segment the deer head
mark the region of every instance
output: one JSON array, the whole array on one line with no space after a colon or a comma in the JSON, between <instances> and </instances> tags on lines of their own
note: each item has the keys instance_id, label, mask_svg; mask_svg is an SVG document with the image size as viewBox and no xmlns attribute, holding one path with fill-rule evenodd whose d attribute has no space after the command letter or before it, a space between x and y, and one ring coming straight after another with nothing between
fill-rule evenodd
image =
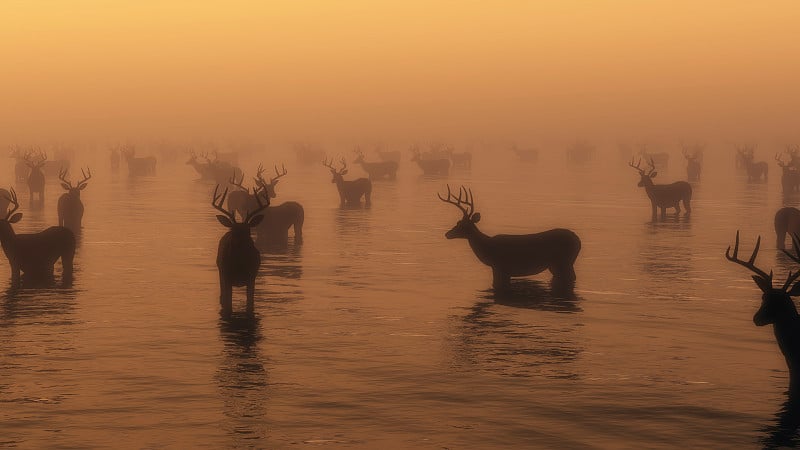
<instances>
[{"instance_id":1,"label":"deer head","mask_svg":"<svg viewBox=\"0 0 800 450\"><path fill-rule=\"evenodd\" d=\"M343 176L348 173L346 166L346 160L343 158L341 158L340 162L342 165L342 169L336 169L333 165L333 159L329 162L325 159L323 159L323 165L329 168L332 175L332 179L331 183L337 183L343 181Z\"/></svg>"},{"instance_id":2,"label":"deer head","mask_svg":"<svg viewBox=\"0 0 800 450\"><path fill-rule=\"evenodd\" d=\"M474 212L474 200L471 190L462 186L459 190L458 197L452 194L449 184L447 186L447 197L443 197L437 193L438 198L444 202L456 206L462 213L462 217L451 230L445 233L446 239L463 238L467 238L477 231L476 225L480 220L480 213Z\"/></svg>"},{"instance_id":3,"label":"deer head","mask_svg":"<svg viewBox=\"0 0 800 450\"><path fill-rule=\"evenodd\" d=\"M654 162L651 157L648 162L649 167L647 171L640 167L641 161L640 158L636 165L633 164L633 159L629 162L629 166L635 169L639 172L640 176L640 182L636 185L639 187L643 187L649 184L652 184L652 178L657 177L657 171L655 171L655 166Z\"/></svg>"},{"instance_id":4,"label":"deer head","mask_svg":"<svg viewBox=\"0 0 800 450\"><path fill-rule=\"evenodd\" d=\"M27 152L24 157L25 163L26 161L27 166L33 170L40 170L46 164L47 158L47 153L43 152L37 148L39 156L39 159L37 160L32 159L31 154L32 156L32 151Z\"/></svg>"},{"instance_id":5,"label":"deer head","mask_svg":"<svg viewBox=\"0 0 800 450\"><path fill-rule=\"evenodd\" d=\"M275 188L280 179L287 174L287 170L285 169L285 165L282 164L282 171L278 170L275 164L274 169L276 175L275 177L271 177L269 183L263 178L263 174L264 170L262 165L259 165L257 175L254 180L261 188L269 198L276 198L276 193Z\"/></svg>"},{"instance_id":6,"label":"deer head","mask_svg":"<svg viewBox=\"0 0 800 450\"><path fill-rule=\"evenodd\" d=\"M360 148L361 147L357 147L354 151L356 155L356 157L354 161L354 163L359 164L364 162L364 154Z\"/></svg>"},{"instance_id":7,"label":"deer head","mask_svg":"<svg viewBox=\"0 0 800 450\"><path fill-rule=\"evenodd\" d=\"M268 197L265 204L263 203L255 188L253 190L253 194L259 206L254 211L248 211L242 222L237 222L235 213L228 210L223 207L228 193L227 187L221 195L218 193L219 185L216 185L212 202L212 206L223 214L215 216L223 226L231 229L232 236L236 239L250 238L250 229L258 225L263 219L263 215L259 214L263 210L268 207L270 203Z\"/></svg>"},{"instance_id":8,"label":"deer head","mask_svg":"<svg viewBox=\"0 0 800 450\"><path fill-rule=\"evenodd\" d=\"M14 235L14 231L10 225L20 221L22 217L22 213L14 213L19 209L19 205L16 193L12 186L9 192L11 196L6 196L6 199L12 207L10 210L6 211L4 216L0 216L0 240L4 240Z\"/></svg>"},{"instance_id":9,"label":"deer head","mask_svg":"<svg viewBox=\"0 0 800 450\"><path fill-rule=\"evenodd\" d=\"M80 192L87 187L88 181L92 175L90 170L87 166L88 175L82 168L81 170L83 179L73 186L71 182L66 179L68 173L68 169L63 168L59 170L59 179L61 183L62 188L68 191L69 195L72 195L76 197L80 197Z\"/></svg>"},{"instance_id":10,"label":"deer head","mask_svg":"<svg viewBox=\"0 0 800 450\"><path fill-rule=\"evenodd\" d=\"M752 254L747 262L738 258L739 244L739 231L737 231L732 255L730 246L726 251L726 259L747 268L755 274L751 277L762 292L762 304L753 317L754 325L761 326L792 320L799 316L791 297L800 295L800 283L795 283L800 273L790 271L784 284L779 288L773 287L773 271L767 273L754 265L760 246L761 237L759 235ZM792 237L795 254L783 250L793 261L800 262L800 241L795 233Z\"/></svg>"}]
</instances>

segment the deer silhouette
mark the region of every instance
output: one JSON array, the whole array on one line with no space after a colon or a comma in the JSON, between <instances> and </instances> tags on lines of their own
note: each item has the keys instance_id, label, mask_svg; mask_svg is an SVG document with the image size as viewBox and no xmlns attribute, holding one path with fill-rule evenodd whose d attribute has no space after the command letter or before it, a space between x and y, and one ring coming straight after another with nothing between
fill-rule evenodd
<instances>
[{"instance_id":1,"label":"deer silhouette","mask_svg":"<svg viewBox=\"0 0 800 450\"><path fill-rule=\"evenodd\" d=\"M647 171L641 168L641 160L634 166L633 161L629 162L629 166L637 170L640 175L640 180L637 187L644 187L652 206L652 221L657 220L657 209L661 209L661 215L662 219L666 217L666 208L675 208L677 214L681 213L680 202L682 202L686 210L686 216L690 215L691 211L690 203L692 195L692 188L690 184L684 181L680 181L665 185L655 185L652 180L657 174L652 158L649 162L649 167Z\"/></svg>"},{"instance_id":2,"label":"deer silhouette","mask_svg":"<svg viewBox=\"0 0 800 450\"><path fill-rule=\"evenodd\" d=\"M800 210L793 207L784 207L777 211L774 218L774 228L776 235L776 247L779 249L785 249L785 241L787 233L793 235L800 233Z\"/></svg>"},{"instance_id":3,"label":"deer silhouette","mask_svg":"<svg viewBox=\"0 0 800 450\"><path fill-rule=\"evenodd\" d=\"M47 154L39 152L40 156L38 160L33 160L30 153L26 154L24 158L28 167L30 170L27 182L29 189L29 199L32 206L34 203L34 194L38 195L38 201L40 205L44 205L45 185L45 176L42 170L47 160Z\"/></svg>"},{"instance_id":4,"label":"deer silhouette","mask_svg":"<svg viewBox=\"0 0 800 450\"><path fill-rule=\"evenodd\" d=\"M395 150L391 151L383 150L380 148L374 149L378 155L380 160L386 162L394 162L398 164L401 162L402 156L400 151Z\"/></svg>"},{"instance_id":5,"label":"deer silhouette","mask_svg":"<svg viewBox=\"0 0 800 450\"><path fill-rule=\"evenodd\" d=\"M349 181L345 181L343 178L348 172L345 158L341 158L342 169L336 169L333 165L333 161L328 162L324 158L322 164L330 169L332 176L331 183L336 184L340 198L340 208L349 207L359 207L362 195L365 199L365 207L369 208L371 205L371 196L372 184L370 180L366 178L361 178Z\"/></svg>"},{"instance_id":6,"label":"deer silhouette","mask_svg":"<svg viewBox=\"0 0 800 450\"><path fill-rule=\"evenodd\" d=\"M11 158L15 159L14 171L15 175L15 180L21 182L27 180L29 172L29 168L27 162L25 158L26 153L22 151L22 148L16 145L11 146L11 151L9 155Z\"/></svg>"},{"instance_id":7,"label":"deer silhouette","mask_svg":"<svg viewBox=\"0 0 800 450\"><path fill-rule=\"evenodd\" d=\"M6 199L12 207L0 221L0 243L9 262L12 274L12 285L19 286L21 273L35 282L49 281L53 279L54 264L60 258L63 266L62 277L65 283L71 282L73 271L73 262L75 250L75 236L68 228L58 226L50 227L38 233L26 234L16 234L11 226L22 218L22 213L15 213L19 207L16 192L11 187L10 194Z\"/></svg>"},{"instance_id":8,"label":"deer silhouette","mask_svg":"<svg viewBox=\"0 0 800 450\"><path fill-rule=\"evenodd\" d=\"M82 219L84 212L84 206L80 198L81 191L87 187L88 181L91 177L91 170L87 168L88 174L81 169L83 179L73 186L71 182L66 179L68 172L65 168L59 175L62 188L68 191L59 197L57 208L59 225L68 228L75 234L80 233Z\"/></svg>"},{"instance_id":9,"label":"deer silhouette","mask_svg":"<svg viewBox=\"0 0 800 450\"><path fill-rule=\"evenodd\" d=\"M135 157L135 148L131 145L126 145L122 148L121 153L127 163L130 176L155 175L156 173L156 158L152 156L144 157Z\"/></svg>"},{"instance_id":10,"label":"deer silhouette","mask_svg":"<svg viewBox=\"0 0 800 450\"><path fill-rule=\"evenodd\" d=\"M260 253L256 247L251 236L251 228L255 227L264 219L260 212L269 206L269 199L264 203L260 202L262 197L254 194L258 205L256 209L247 212L241 223L237 222L235 213L224 208L225 201L228 191L227 187L222 194L217 193L220 185L216 185L211 205L217 210L224 213L216 216L219 222L230 230L222 236L219 242L216 262L218 267L220 283L220 303L223 316L229 316L232 312L232 290L234 286L238 287L246 286L247 306L247 311L251 316L254 312L254 296L255 282L261 262Z\"/></svg>"},{"instance_id":11,"label":"deer silhouette","mask_svg":"<svg viewBox=\"0 0 800 450\"><path fill-rule=\"evenodd\" d=\"M775 154L775 159L777 163L782 169L781 185L783 193L794 193L800 191L800 171L798 171L798 167L791 161L788 163L784 162L779 154Z\"/></svg>"},{"instance_id":12,"label":"deer silhouette","mask_svg":"<svg viewBox=\"0 0 800 450\"><path fill-rule=\"evenodd\" d=\"M467 169L471 168L472 156L471 152L467 151L461 152L455 152L455 149L451 146L447 146L446 150L452 163L452 166L458 168Z\"/></svg>"},{"instance_id":13,"label":"deer silhouette","mask_svg":"<svg viewBox=\"0 0 800 450\"><path fill-rule=\"evenodd\" d=\"M699 181L702 168L702 148L698 146L691 148L688 146L682 144L682 153L687 162L687 175L688 181L693 182Z\"/></svg>"},{"instance_id":14,"label":"deer silhouette","mask_svg":"<svg viewBox=\"0 0 800 450\"><path fill-rule=\"evenodd\" d=\"M647 144L641 144L638 151L639 157L647 161L651 161L655 169L662 170L666 170L668 167L670 154L666 152L662 151L658 152L651 152L648 148Z\"/></svg>"},{"instance_id":15,"label":"deer silhouette","mask_svg":"<svg viewBox=\"0 0 800 450\"><path fill-rule=\"evenodd\" d=\"M270 206L264 210L263 214L265 218L256 229L256 244L267 246L285 246L288 242L288 229L293 227L295 243L302 244L303 240L302 228L304 223L304 208L299 202L287 201L275 206ZM263 170L260 166L256 177L254 180L264 194L270 198L276 198L275 188L280 178L288 173L283 165L282 172L278 171L277 166L274 166L276 177L271 177L268 183L263 177Z\"/></svg>"},{"instance_id":16,"label":"deer silhouette","mask_svg":"<svg viewBox=\"0 0 800 450\"><path fill-rule=\"evenodd\" d=\"M358 147L355 151L356 155L355 164L359 164L368 175L370 180L381 179L386 178L392 180L396 179L396 173L398 169L398 163L393 161L370 162L366 162L364 154Z\"/></svg>"},{"instance_id":17,"label":"deer silhouette","mask_svg":"<svg viewBox=\"0 0 800 450\"><path fill-rule=\"evenodd\" d=\"M444 234L447 239L461 238L466 239L477 258L483 263L492 268L494 289L507 289L510 283L510 278L532 275L548 270L552 273L554 285L571 285L576 279L574 265L581 248L581 241L575 233L566 229L553 229L539 233L522 235L503 235L489 236L481 232L476 225L480 219L480 214L475 212L472 192L462 186L457 197L452 193L448 184L446 198L437 193L440 200L455 206L462 212L462 217L453 228Z\"/></svg>"},{"instance_id":18,"label":"deer silhouette","mask_svg":"<svg viewBox=\"0 0 800 450\"><path fill-rule=\"evenodd\" d=\"M444 176L448 175L451 164L449 156L445 154L445 157L432 157L432 159L423 158L418 147L412 147L412 162L416 162L422 170L424 175L440 175Z\"/></svg>"},{"instance_id":19,"label":"deer silhouette","mask_svg":"<svg viewBox=\"0 0 800 450\"><path fill-rule=\"evenodd\" d=\"M728 260L746 268L755 274L751 277L762 292L762 302L760 307L753 317L753 322L757 326L773 325L774 334L779 347L785 359L789 372L789 398L795 398L800 388L800 373L798 369L800 365L800 318L792 298L800 294L800 283L795 282L800 275L800 271L794 272L790 271L784 284L779 289L773 286L773 271L767 273L755 265L762 237L758 237L752 254L747 262L738 258L739 244L739 232L737 231L732 255L730 245L724 254ZM795 254L783 250L793 261L800 262L800 242L797 235L793 235L793 241Z\"/></svg>"},{"instance_id":20,"label":"deer silhouette","mask_svg":"<svg viewBox=\"0 0 800 450\"><path fill-rule=\"evenodd\" d=\"M768 165L765 161L754 162L754 154L755 146L744 146L740 147L737 147L737 162L741 162L741 166L745 168L748 176L748 182L760 181L763 176L763 181L767 182L768 172Z\"/></svg>"}]
</instances>

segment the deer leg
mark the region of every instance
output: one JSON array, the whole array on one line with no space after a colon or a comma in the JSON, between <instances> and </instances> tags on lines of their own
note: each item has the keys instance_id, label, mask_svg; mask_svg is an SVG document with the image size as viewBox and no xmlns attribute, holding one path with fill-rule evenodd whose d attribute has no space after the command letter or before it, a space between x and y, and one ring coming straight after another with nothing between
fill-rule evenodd
<instances>
[{"instance_id":1,"label":"deer leg","mask_svg":"<svg viewBox=\"0 0 800 450\"><path fill-rule=\"evenodd\" d=\"M246 290L247 292L247 313L250 317L254 315L254 302L255 280L255 276L248 281Z\"/></svg>"},{"instance_id":2,"label":"deer leg","mask_svg":"<svg viewBox=\"0 0 800 450\"><path fill-rule=\"evenodd\" d=\"M683 201L684 209L685 207L686 211L685 215L688 216L691 214L691 210L690 199L688 198L684 198Z\"/></svg>"},{"instance_id":3,"label":"deer leg","mask_svg":"<svg viewBox=\"0 0 800 450\"><path fill-rule=\"evenodd\" d=\"M656 221L657 219L657 207L655 203L652 203L651 205L652 215L651 213L652 219L652 221Z\"/></svg>"},{"instance_id":4,"label":"deer leg","mask_svg":"<svg viewBox=\"0 0 800 450\"><path fill-rule=\"evenodd\" d=\"M371 205L371 189L365 192L365 207L369 208Z\"/></svg>"},{"instance_id":5,"label":"deer leg","mask_svg":"<svg viewBox=\"0 0 800 450\"><path fill-rule=\"evenodd\" d=\"M662 207L660 208L661 214L661 218L664 219L666 218L666 207Z\"/></svg>"},{"instance_id":6,"label":"deer leg","mask_svg":"<svg viewBox=\"0 0 800 450\"><path fill-rule=\"evenodd\" d=\"M679 215L681 211L680 203L678 202L676 202L674 206L674 207L676 211L676 215Z\"/></svg>"},{"instance_id":7,"label":"deer leg","mask_svg":"<svg viewBox=\"0 0 800 450\"><path fill-rule=\"evenodd\" d=\"M507 288L510 284L510 277L499 269L493 268L493 288L496 290L503 290Z\"/></svg>"},{"instance_id":8,"label":"deer leg","mask_svg":"<svg viewBox=\"0 0 800 450\"><path fill-rule=\"evenodd\" d=\"M71 284L73 277L73 270L74 250L61 255L62 267L62 279L65 284ZM52 272L52 265L51 270Z\"/></svg>"}]
</instances>

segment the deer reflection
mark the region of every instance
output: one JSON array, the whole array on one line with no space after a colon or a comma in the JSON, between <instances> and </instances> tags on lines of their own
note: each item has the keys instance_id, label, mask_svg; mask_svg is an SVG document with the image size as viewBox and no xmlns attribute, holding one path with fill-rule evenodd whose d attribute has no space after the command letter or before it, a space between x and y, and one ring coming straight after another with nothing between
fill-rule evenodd
<instances>
[{"instance_id":1,"label":"deer reflection","mask_svg":"<svg viewBox=\"0 0 800 450\"><path fill-rule=\"evenodd\" d=\"M32 321L38 324L45 322L47 318L53 318L59 323L65 323L64 315L72 314L75 310L77 292L70 288L60 288L53 283L48 285L28 285L21 287L12 286L7 289L2 300L2 320L12 323Z\"/></svg>"},{"instance_id":2,"label":"deer reflection","mask_svg":"<svg viewBox=\"0 0 800 450\"><path fill-rule=\"evenodd\" d=\"M259 318L248 315L241 315L237 313L218 321L221 341L223 345L220 363L216 376L219 392L222 398L225 418L222 427L233 442L232 448L247 447L263 447L268 435L265 403L268 398L268 374L257 344L263 339Z\"/></svg>"},{"instance_id":3,"label":"deer reflection","mask_svg":"<svg viewBox=\"0 0 800 450\"><path fill-rule=\"evenodd\" d=\"M302 278L303 272L303 267L301 261L300 247L286 247L261 249L259 246L259 250L263 253L269 253L269 257L263 259L261 269L269 277L279 277L289 279L298 279Z\"/></svg>"},{"instance_id":4,"label":"deer reflection","mask_svg":"<svg viewBox=\"0 0 800 450\"><path fill-rule=\"evenodd\" d=\"M485 290L484 298L493 300L495 303L507 306L545 311L568 313L582 312L579 303L579 299L574 291L574 284L566 285L551 281L549 290L545 288L545 283L537 280L517 279L512 281L506 290Z\"/></svg>"}]
</instances>

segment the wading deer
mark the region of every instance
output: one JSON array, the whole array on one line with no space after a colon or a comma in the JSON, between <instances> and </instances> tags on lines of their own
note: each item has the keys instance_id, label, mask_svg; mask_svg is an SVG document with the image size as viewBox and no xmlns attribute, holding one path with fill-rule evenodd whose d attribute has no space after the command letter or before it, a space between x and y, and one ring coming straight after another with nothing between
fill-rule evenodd
<instances>
[{"instance_id":1,"label":"wading deer","mask_svg":"<svg viewBox=\"0 0 800 450\"><path fill-rule=\"evenodd\" d=\"M657 220L657 211L660 207L662 219L666 217L666 208L675 208L677 214L681 213L680 202L682 202L686 211L687 216L691 214L691 208L690 203L692 195L692 187L688 182L680 181L664 185L655 185L652 180L657 174L654 161L650 160L648 171L640 168L641 160L635 166L631 160L628 165L637 170L640 175L640 180L637 186L644 187L648 197L651 201L652 213L652 221Z\"/></svg>"},{"instance_id":2,"label":"wading deer","mask_svg":"<svg viewBox=\"0 0 800 450\"><path fill-rule=\"evenodd\" d=\"M510 278L537 274L549 269L553 276L553 283L564 286L572 284L576 279L574 265L581 248L581 241L575 233L566 229L554 229L535 234L517 235L497 235L491 237L481 232L476 225L480 219L480 214L474 211L474 201L471 191L461 186L458 197L452 194L448 185L446 198L437 193L438 199L455 206L462 212L462 217L453 228L444 234L447 239L462 238L467 239L472 250L479 260L492 268L494 289L503 289L509 286Z\"/></svg>"},{"instance_id":3,"label":"wading deer","mask_svg":"<svg viewBox=\"0 0 800 450\"><path fill-rule=\"evenodd\" d=\"M771 270L768 274L754 265L760 246L760 235L757 240L752 254L747 262L738 258L739 242L739 232L737 231L733 253L728 246L725 257L730 261L745 267L755 274L751 277L762 292L762 302L760 307L753 317L753 321L756 326L763 326L772 324L775 337L779 347L785 359L789 372L789 398L795 398L800 388L800 373L798 369L800 365L800 319L792 297L800 295L800 283L795 283L800 273L790 271L784 284L779 288L773 287L773 274ZM795 255L783 250L794 262L800 262L800 242L795 234L793 240Z\"/></svg>"},{"instance_id":4,"label":"wading deer","mask_svg":"<svg viewBox=\"0 0 800 450\"><path fill-rule=\"evenodd\" d=\"M792 236L800 233L800 210L793 207L784 207L777 211L774 218L774 227L776 235L776 247L779 249L784 249L786 234Z\"/></svg>"},{"instance_id":5,"label":"wading deer","mask_svg":"<svg viewBox=\"0 0 800 450\"><path fill-rule=\"evenodd\" d=\"M443 158L427 159L423 158L418 147L414 147L412 150L412 162L416 162L422 170L424 175L440 175L444 176L448 175L451 163L448 157Z\"/></svg>"},{"instance_id":6,"label":"wading deer","mask_svg":"<svg viewBox=\"0 0 800 450\"><path fill-rule=\"evenodd\" d=\"M786 163L781 159L780 155L776 154L775 159L777 163L782 169L781 184L783 193L788 194L800 191L800 172L797 167L791 163Z\"/></svg>"},{"instance_id":7,"label":"wading deer","mask_svg":"<svg viewBox=\"0 0 800 450\"><path fill-rule=\"evenodd\" d=\"M452 166L456 168L468 169L471 168L472 156L471 152L467 151L461 152L456 152L452 146L447 146L446 150L452 163Z\"/></svg>"},{"instance_id":8,"label":"wading deer","mask_svg":"<svg viewBox=\"0 0 800 450\"><path fill-rule=\"evenodd\" d=\"M566 158L568 164L583 164L592 160L595 152L595 147L590 143L583 141L579 141L569 147L565 152Z\"/></svg>"},{"instance_id":9,"label":"wading deer","mask_svg":"<svg viewBox=\"0 0 800 450\"><path fill-rule=\"evenodd\" d=\"M256 229L256 243L260 246L285 246L288 242L288 229L293 227L295 244L302 244L303 240L302 228L304 223L304 207L297 202L289 201L275 206L270 206L264 210L263 214L265 218ZM255 181L263 193L271 198L276 196L275 187L281 177L287 174L286 168L282 166L282 172L278 172L275 166L276 177L272 177L268 183L263 177L263 170L259 170Z\"/></svg>"},{"instance_id":10,"label":"wading deer","mask_svg":"<svg viewBox=\"0 0 800 450\"><path fill-rule=\"evenodd\" d=\"M646 144L641 144L639 147L639 157L647 161L651 161L653 165L655 170L665 170L668 168L669 158L669 153L665 152L650 152L648 149Z\"/></svg>"},{"instance_id":11,"label":"wading deer","mask_svg":"<svg viewBox=\"0 0 800 450\"><path fill-rule=\"evenodd\" d=\"M369 208L371 205L371 196L372 184L370 180L366 178L360 178L355 180L345 181L342 177L348 173L346 161L343 157L341 160L342 168L337 170L333 165L333 161L328 162L324 158L322 164L330 169L332 176L331 183L336 184L340 198L340 208L360 206L361 197L364 196L365 200L365 207Z\"/></svg>"},{"instance_id":12,"label":"wading deer","mask_svg":"<svg viewBox=\"0 0 800 450\"><path fill-rule=\"evenodd\" d=\"M15 175L15 181L22 182L27 180L29 172L29 170L26 159L25 160L26 153L24 153L20 147L15 145L11 147L10 157L15 159L14 171Z\"/></svg>"},{"instance_id":13,"label":"wading deer","mask_svg":"<svg viewBox=\"0 0 800 450\"><path fill-rule=\"evenodd\" d=\"M34 194L38 195L38 201L40 205L44 205L45 185L45 176L42 170L47 160L47 155L43 153L40 153L40 158L36 160L31 159L30 153L24 156L27 165L30 169L27 182L29 189L29 200L32 206L34 203Z\"/></svg>"},{"instance_id":14,"label":"wading deer","mask_svg":"<svg viewBox=\"0 0 800 450\"><path fill-rule=\"evenodd\" d=\"M241 223L236 221L236 214L223 207L228 192L227 187L222 194L217 193L220 187L216 185L211 206L224 214L216 216L219 222L224 226L230 229L219 241L217 257L216 261L219 273L220 285L220 303L223 315L230 316L232 312L232 287L246 286L247 306L247 311L251 316L254 312L254 296L255 282L261 262L260 253L256 247L251 236L251 229L259 224L264 219L260 212L269 206L269 198L262 204L260 196L255 196L258 204L257 208L246 213Z\"/></svg>"},{"instance_id":15,"label":"wading deer","mask_svg":"<svg viewBox=\"0 0 800 450\"><path fill-rule=\"evenodd\" d=\"M296 155L297 161L299 164L307 166L314 164L325 158L325 152L322 148L309 144L302 143L294 145L294 151Z\"/></svg>"},{"instance_id":16,"label":"wading deer","mask_svg":"<svg viewBox=\"0 0 800 450\"><path fill-rule=\"evenodd\" d=\"M88 172L84 172L81 168L83 179L73 186L71 182L66 179L67 173L66 169L59 174L62 188L68 191L59 197L57 208L59 225L68 228L75 234L80 233L82 219L84 212L84 206L80 198L80 192L87 187L88 181L91 177L91 171L87 168Z\"/></svg>"},{"instance_id":17,"label":"wading deer","mask_svg":"<svg viewBox=\"0 0 800 450\"><path fill-rule=\"evenodd\" d=\"M693 182L699 181L702 167L701 163L702 161L702 149L697 147L690 149L687 145L682 145L682 153L687 162L687 175L688 181Z\"/></svg>"},{"instance_id":18,"label":"wading deer","mask_svg":"<svg viewBox=\"0 0 800 450\"><path fill-rule=\"evenodd\" d=\"M29 279L35 283L48 282L53 279L54 264L60 258L63 266L62 277L65 283L71 282L73 271L73 261L75 250L75 236L68 228L58 226L48 228L41 232L29 234L16 234L11 226L22 218L22 213L15 213L19 207L16 193L12 187L10 191L10 196L5 199L13 206L0 221L0 242L11 267L12 279L12 285L19 285L21 271Z\"/></svg>"},{"instance_id":19,"label":"wading deer","mask_svg":"<svg viewBox=\"0 0 800 450\"><path fill-rule=\"evenodd\" d=\"M399 165L402 158L401 152L396 150L392 151L387 151L377 148L375 150L378 155L380 160L386 162L394 162Z\"/></svg>"},{"instance_id":20,"label":"wading deer","mask_svg":"<svg viewBox=\"0 0 800 450\"><path fill-rule=\"evenodd\" d=\"M369 162L365 161L363 152L359 149L355 149L356 157L353 163L360 164L364 171L368 173L370 180L381 179L386 178L390 180L396 179L396 173L398 169L398 163L393 161Z\"/></svg>"},{"instance_id":21,"label":"wading deer","mask_svg":"<svg viewBox=\"0 0 800 450\"><path fill-rule=\"evenodd\" d=\"M156 158L152 156L144 157L135 157L135 148L130 145L125 145L121 151L121 153L127 163L130 176L155 175L156 173Z\"/></svg>"},{"instance_id":22,"label":"wading deer","mask_svg":"<svg viewBox=\"0 0 800 450\"><path fill-rule=\"evenodd\" d=\"M754 154L755 146L744 146L737 149L737 161L741 161L742 166L745 168L748 176L748 182L760 181L763 176L763 181L766 182L768 177L768 165L765 161L754 162Z\"/></svg>"}]
</instances>

